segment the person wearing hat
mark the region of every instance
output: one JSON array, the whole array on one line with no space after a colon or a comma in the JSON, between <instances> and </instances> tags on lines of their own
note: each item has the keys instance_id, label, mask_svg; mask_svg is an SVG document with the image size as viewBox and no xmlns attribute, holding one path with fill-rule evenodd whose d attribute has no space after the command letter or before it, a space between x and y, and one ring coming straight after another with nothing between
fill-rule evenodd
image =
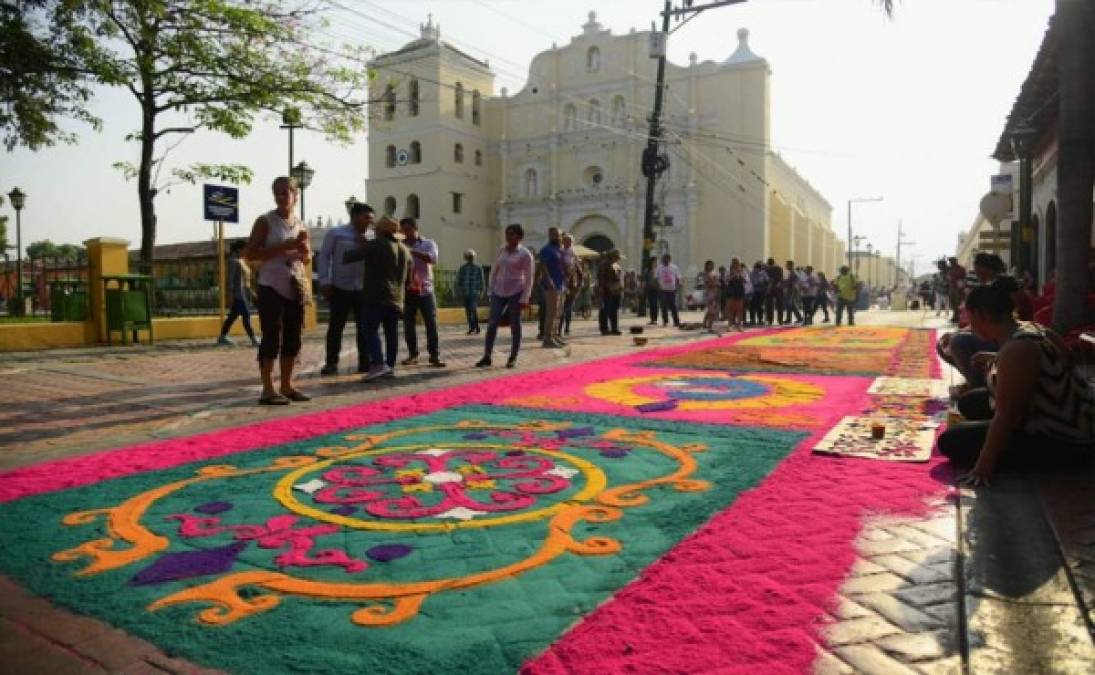
<instances>
[{"instance_id":1,"label":"person wearing hat","mask_svg":"<svg viewBox=\"0 0 1095 675\"><path fill-rule=\"evenodd\" d=\"M368 382L382 377L393 377L398 353L398 325L404 309L404 292L412 273L413 265L410 251L403 244L398 222L385 214L375 224L376 238L364 242L359 248L347 253L344 258L345 262L364 260L363 291L363 323L369 350L370 366L363 379ZM385 339L383 352L377 330L383 326Z\"/></svg>"},{"instance_id":2,"label":"person wearing hat","mask_svg":"<svg viewBox=\"0 0 1095 675\"><path fill-rule=\"evenodd\" d=\"M621 255L617 249L611 249L606 253L598 271L598 283L602 291L602 303L598 318L601 335L620 335L618 316L623 290L622 269L619 263Z\"/></svg>"},{"instance_id":3,"label":"person wearing hat","mask_svg":"<svg viewBox=\"0 0 1095 675\"><path fill-rule=\"evenodd\" d=\"M482 268L475 263L477 253L472 249L468 249L464 254L465 262L458 271L456 284L457 290L463 300L468 326L467 336L480 333L480 328L478 318L478 305L484 289L485 284Z\"/></svg>"},{"instance_id":4,"label":"person wearing hat","mask_svg":"<svg viewBox=\"0 0 1095 675\"><path fill-rule=\"evenodd\" d=\"M358 355L357 373L368 372L369 362L368 349L362 322L363 299L363 262L357 261L348 263L344 261L345 254L358 247L360 238L365 236L374 219L374 209L366 203L356 202L350 208L350 222L327 232L316 260L316 268L322 295L329 305L329 318L326 336L326 363L320 371L321 375L337 375L343 332L348 316L353 312Z\"/></svg>"},{"instance_id":5,"label":"person wearing hat","mask_svg":"<svg viewBox=\"0 0 1095 675\"><path fill-rule=\"evenodd\" d=\"M234 344L228 334L237 317L240 317L245 331L254 347L259 347L259 342L252 328L248 303L247 279L248 271L241 258L241 254L247 243L241 239L230 244L227 279L227 290L231 304L229 311L221 330L217 343L223 345L230 345Z\"/></svg>"}]
</instances>

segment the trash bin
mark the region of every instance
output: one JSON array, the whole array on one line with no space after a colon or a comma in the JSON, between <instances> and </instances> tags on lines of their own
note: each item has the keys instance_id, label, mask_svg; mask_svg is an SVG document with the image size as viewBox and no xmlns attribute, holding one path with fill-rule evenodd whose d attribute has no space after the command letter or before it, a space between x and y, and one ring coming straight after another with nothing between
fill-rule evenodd
<instances>
[{"instance_id":1,"label":"trash bin","mask_svg":"<svg viewBox=\"0 0 1095 675\"><path fill-rule=\"evenodd\" d=\"M139 342L139 330L148 330L150 344L153 340L152 323L152 277L147 275L128 274L122 275L103 276L106 327L108 345L111 344L112 332L120 331L122 344L126 344L129 331L132 331L133 342Z\"/></svg>"},{"instance_id":2,"label":"trash bin","mask_svg":"<svg viewBox=\"0 0 1095 675\"><path fill-rule=\"evenodd\" d=\"M86 321L88 316L88 296L86 283L81 280L55 280L50 283L50 299L51 321L56 322L79 321Z\"/></svg>"}]
</instances>

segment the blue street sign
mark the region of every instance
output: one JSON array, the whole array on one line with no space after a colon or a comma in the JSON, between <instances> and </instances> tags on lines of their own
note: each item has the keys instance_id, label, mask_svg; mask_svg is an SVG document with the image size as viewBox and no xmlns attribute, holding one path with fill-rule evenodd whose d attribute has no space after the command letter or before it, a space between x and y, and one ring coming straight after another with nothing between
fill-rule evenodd
<instances>
[{"instance_id":1,"label":"blue street sign","mask_svg":"<svg viewBox=\"0 0 1095 675\"><path fill-rule=\"evenodd\" d=\"M224 186L204 184L204 220L238 223L238 211L239 205L237 188Z\"/></svg>"}]
</instances>

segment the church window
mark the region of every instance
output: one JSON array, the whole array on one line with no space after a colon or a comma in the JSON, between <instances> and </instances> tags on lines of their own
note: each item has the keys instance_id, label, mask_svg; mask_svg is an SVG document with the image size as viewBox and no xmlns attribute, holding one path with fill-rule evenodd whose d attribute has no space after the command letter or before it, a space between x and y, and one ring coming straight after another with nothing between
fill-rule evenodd
<instances>
[{"instance_id":1,"label":"church window","mask_svg":"<svg viewBox=\"0 0 1095 675\"><path fill-rule=\"evenodd\" d=\"M616 96L613 101L612 110L612 122L615 127L623 126L626 122L626 104L625 99L621 96Z\"/></svg>"},{"instance_id":2,"label":"church window","mask_svg":"<svg viewBox=\"0 0 1095 675\"><path fill-rule=\"evenodd\" d=\"M452 207L453 213L458 214L462 212L463 203L463 199L464 195L461 193L452 192Z\"/></svg>"},{"instance_id":3,"label":"church window","mask_svg":"<svg viewBox=\"0 0 1095 675\"><path fill-rule=\"evenodd\" d=\"M396 97L395 86L392 84L388 84L385 91L384 100L384 117L385 121L390 121L394 119L396 108Z\"/></svg>"},{"instance_id":4,"label":"church window","mask_svg":"<svg viewBox=\"0 0 1095 675\"><path fill-rule=\"evenodd\" d=\"M454 162L459 163L463 163L464 160L463 145L457 142L454 147Z\"/></svg>"},{"instance_id":5,"label":"church window","mask_svg":"<svg viewBox=\"0 0 1095 675\"><path fill-rule=\"evenodd\" d=\"M591 72L595 72L600 69L601 61L601 55L598 47L594 46L587 51L587 71Z\"/></svg>"},{"instance_id":6,"label":"church window","mask_svg":"<svg viewBox=\"0 0 1095 675\"><path fill-rule=\"evenodd\" d=\"M459 119L463 119L464 97L464 88L462 83L457 82L455 86L454 97L455 117Z\"/></svg>"},{"instance_id":7,"label":"church window","mask_svg":"<svg viewBox=\"0 0 1095 675\"><path fill-rule=\"evenodd\" d=\"M389 168L394 168L396 165L396 161L397 151L395 145L389 145L386 149L386 166Z\"/></svg>"},{"instance_id":8,"label":"church window","mask_svg":"<svg viewBox=\"0 0 1095 675\"><path fill-rule=\"evenodd\" d=\"M482 155L482 151L477 149L475 152L475 166L482 166L483 157Z\"/></svg>"},{"instance_id":9,"label":"church window","mask_svg":"<svg viewBox=\"0 0 1095 675\"><path fill-rule=\"evenodd\" d=\"M409 84L409 114L416 117L419 113L420 96L419 87L419 83L417 79L412 79Z\"/></svg>"},{"instance_id":10,"label":"church window","mask_svg":"<svg viewBox=\"0 0 1095 675\"><path fill-rule=\"evenodd\" d=\"M472 124L479 127L481 120L481 95L479 91L475 90L472 95Z\"/></svg>"},{"instance_id":11,"label":"church window","mask_svg":"<svg viewBox=\"0 0 1095 675\"><path fill-rule=\"evenodd\" d=\"M539 195L538 184L538 175L535 169L530 168L525 171L525 196L530 197L535 197Z\"/></svg>"},{"instance_id":12,"label":"church window","mask_svg":"<svg viewBox=\"0 0 1095 675\"><path fill-rule=\"evenodd\" d=\"M415 218L416 219L420 218L420 208L419 197L415 194L410 194L407 198L405 209L405 217Z\"/></svg>"},{"instance_id":13,"label":"church window","mask_svg":"<svg viewBox=\"0 0 1095 675\"><path fill-rule=\"evenodd\" d=\"M577 107L573 104L567 104L564 109L564 124L563 126L565 131L574 131L577 127Z\"/></svg>"},{"instance_id":14,"label":"church window","mask_svg":"<svg viewBox=\"0 0 1095 675\"><path fill-rule=\"evenodd\" d=\"M393 216L395 212L397 207L396 200L393 196L387 196L384 201L384 211L385 215L389 216Z\"/></svg>"},{"instance_id":15,"label":"church window","mask_svg":"<svg viewBox=\"0 0 1095 675\"><path fill-rule=\"evenodd\" d=\"M602 114L600 101L596 99L592 99L589 103L588 120L590 126L600 126L602 123Z\"/></svg>"},{"instance_id":16,"label":"church window","mask_svg":"<svg viewBox=\"0 0 1095 675\"><path fill-rule=\"evenodd\" d=\"M422 161L422 155L421 144L417 141L412 141L410 145L410 163L415 164L420 164Z\"/></svg>"}]
</instances>

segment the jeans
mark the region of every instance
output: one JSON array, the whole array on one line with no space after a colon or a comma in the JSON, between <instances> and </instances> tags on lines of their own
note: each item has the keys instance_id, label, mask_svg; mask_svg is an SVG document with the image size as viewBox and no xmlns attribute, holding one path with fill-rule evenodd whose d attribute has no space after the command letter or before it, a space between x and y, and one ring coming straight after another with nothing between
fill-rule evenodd
<instances>
[{"instance_id":1,"label":"jeans","mask_svg":"<svg viewBox=\"0 0 1095 675\"><path fill-rule=\"evenodd\" d=\"M754 325L761 325L764 320L764 305L765 297L763 292L754 291L752 295L748 298L747 302L749 310L749 321Z\"/></svg>"},{"instance_id":2,"label":"jeans","mask_svg":"<svg viewBox=\"0 0 1095 675\"><path fill-rule=\"evenodd\" d=\"M971 366L971 362L973 355L981 351L998 351L999 347L995 342L980 339L970 331L962 331L952 332L947 350L941 349L937 343L936 349L940 357L958 370L972 387L985 387L985 374Z\"/></svg>"},{"instance_id":3,"label":"jeans","mask_svg":"<svg viewBox=\"0 0 1095 675\"><path fill-rule=\"evenodd\" d=\"M815 312L819 309L824 312L824 321L829 321L829 299L827 293L823 291L820 291L816 297Z\"/></svg>"},{"instance_id":4,"label":"jeans","mask_svg":"<svg viewBox=\"0 0 1095 675\"><path fill-rule=\"evenodd\" d=\"M796 322L803 322L803 316L798 307L798 296L790 293L785 293L783 301L783 311L780 317L780 323L790 323L793 315Z\"/></svg>"},{"instance_id":5,"label":"jeans","mask_svg":"<svg viewBox=\"0 0 1095 675\"><path fill-rule=\"evenodd\" d=\"M366 370L369 365L369 358L367 342L363 325L363 292L345 290L332 286L329 321L326 337L326 366L337 367L339 360L343 332L349 313L353 313L356 330L356 339L358 355L358 370Z\"/></svg>"},{"instance_id":6,"label":"jeans","mask_svg":"<svg viewBox=\"0 0 1095 675\"><path fill-rule=\"evenodd\" d=\"M765 315L766 322L770 325L774 325L778 321L782 321L783 307L783 295L778 292L771 292L766 296L764 301Z\"/></svg>"},{"instance_id":7,"label":"jeans","mask_svg":"<svg viewBox=\"0 0 1095 675\"><path fill-rule=\"evenodd\" d=\"M405 307L403 317L405 339L409 357L414 357L418 355L416 328L416 314L421 313L426 333L427 349L431 359L439 359L439 340L438 335L436 302L433 294L418 295L411 293L407 293L405 299Z\"/></svg>"},{"instance_id":8,"label":"jeans","mask_svg":"<svg viewBox=\"0 0 1095 675\"><path fill-rule=\"evenodd\" d=\"M656 289L648 289L646 292L646 297L650 321L653 324L657 322L658 314L658 310L660 291Z\"/></svg>"},{"instance_id":9,"label":"jeans","mask_svg":"<svg viewBox=\"0 0 1095 675\"><path fill-rule=\"evenodd\" d=\"M478 311L477 312L479 296L477 295L469 294L464 297L464 305L469 332L478 332L479 328Z\"/></svg>"},{"instance_id":10,"label":"jeans","mask_svg":"<svg viewBox=\"0 0 1095 675\"><path fill-rule=\"evenodd\" d=\"M388 305L364 304L363 323L369 348L370 362L374 365L385 363L390 367L395 367L398 353L398 327L400 315L398 308ZM384 353L382 353L380 338L377 331L382 325L385 337L384 346Z\"/></svg>"},{"instance_id":11,"label":"jeans","mask_svg":"<svg viewBox=\"0 0 1095 675\"><path fill-rule=\"evenodd\" d=\"M680 326L680 322L676 302L676 298L677 294L676 290L668 291L664 290L660 292L659 300L661 307L662 324L667 326L669 319L671 313L674 326Z\"/></svg>"},{"instance_id":12,"label":"jeans","mask_svg":"<svg viewBox=\"0 0 1095 675\"><path fill-rule=\"evenodd\" d=\"M559 334L569 334L573 312L573 308L576 292L566 291L561 314L559 321Z\"/></svg>"},{"instance_id":13,"label":"jeans","mask_svg":"<svg viewBox=\"0 0 1095 675\"><path fill-rule=\"evenodd\" d=\"M846 300L838 295L836 301L836 307L835 311L836 317L836 325L840 326L842 322L843 310L847 308L848 318L848 324L854 327L854 315L856 300Z\"/></svg>"},{"instance_id":14,"label":"jeans","mask_svg":"<svg viewBox=\"0 0 1095 675\"><path fill-rule=\"evenodd\" d=\"M618 332L618 317L621 300L621 295L606 294L602 299L602 303L598 315L598 320L600 331L603 334ZM674 318L676 318L676 307L673 308Z\"/></svg>"},{"instance_id":15,"label":"jeans","mask_svg":"<svg viewBox=\"0 0 1095 675\"><path fill-rule=\"evenodd\" d=\"M802 296L803 313L804 325L813 325L813 318L816 311L816 296Z\"/></svg>"},{"instance_id":16,"label":"jeans","mask_svg":"<svg viewBox=\"0 0 1095 675\"><path fill-rule=\"evenodd\" d=\"M246 302L243 298L236 298L233 301L221 330L221 337L227 336L236 318L240 316L242 324L247 335L254 341L255 335L250 320L250 312Z\"/></svg>"},{"instance_id":17,"label":"jeans","mask_svg":"<svg viewBox=\"0 0 1095 675\"><path fill-rule=\"evenodd\" d=\"M499 325L504 313L508 314L512 340L511 341L510 360L516 359L520 348L522 336L520 294L507 297L491 296L490 301L490 310L485 345L485 356L489 359L492 353Z\"/></svg>"}]
</instances>

